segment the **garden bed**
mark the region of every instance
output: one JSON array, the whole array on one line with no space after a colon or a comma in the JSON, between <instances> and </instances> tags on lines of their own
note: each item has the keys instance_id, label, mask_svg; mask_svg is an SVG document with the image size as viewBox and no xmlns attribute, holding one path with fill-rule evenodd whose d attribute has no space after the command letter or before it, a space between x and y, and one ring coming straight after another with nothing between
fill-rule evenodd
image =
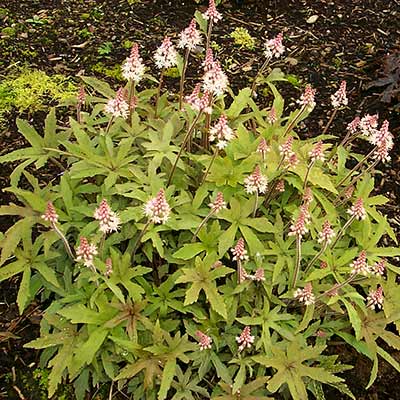
<instances>
[{"instance_id":1,"label":"garden bed","mask_svg":"<svg viewBox=\"0 0 400 400\"><path fill-rule=\"evenodd\" d=\"M293 99L289 107L294 107L301 90L298 85L309 81L317 90L317 106L299 133L305 137L319 135L331 112L330 95L342 80L346 80L349 91L349 106L354 114L379 113L380 119L388 119L395 141L391 162L385 165L378 176L377 193L385 195L390 201L380 209L389 219L400 240L400 214L398 177L400 172L399 130L399 98L394 97L390 103L383 103L381 94L384 88L374 87L367 90L367 85L378 78L384 56L399 51L399 2L395 0L341 2L329 1L288 1L254 2L246 0L242 4L226 3L220 7L224 17L223 23L216 25L213 40L218 44L215 49L225 68L234 91L246 81L254 77L262 62L261 52L264 38L283 31L288 49L287 57L274 64L290 75L292 83L279 86L284 97ZM133 41L141 45L145 62L150 65L152 53L166 34L175 35L188 24L197 6L194 2L142 1L130 5L127 1L94 1L60 0L49 5L46 1L11 1L1 9L0 19L7 30L3 29L1 35L0 73L6 75L22 64L45 71L50 75L56 73L72 76L96 75L116 83L120 77L118 67L125 59ZM15 305L17 280L1 283L0 326L1 354L0 379L7 383L0 386L0 397L20 399L24 398L35 399L32 388L27 390L26 378L30 383L30 372L36 368L38 357L34 351L23 349L22 345L38 335L38 324L44 305L38 304L30 306L21 317ZM352 390L358 400L377 399L399 399L397 385L397 373L382 362L377 381L366 393L365 388L371 368L368 361L338 343L337 348L344 362L355 364L355 368L345 374ZM14 112L0 134L0 154L5 154L25 145L14 124ZM255 49L236 46L230 34L236 27L244 27L256 40ZM339 116L334 122L332 131L343 137L345 127L352 119L351 112L346 112L346 121ZM0 182L2 188L7 187L12 166L1 167ZM35 173L39 180L47 181L59 173L54 168ZM43 113L24 114L36 125L42 124ZM1 192L1 204L7 204L14 199L6 192ZM13 220L3 218L1 225L4 232ZM169 77L166 83L171 87L176 87L179 80ZM393 357L400 361L399 351L391 350ZM329 398L338 399L338 392L332 392Z\"/></svg>"}]
</instances>

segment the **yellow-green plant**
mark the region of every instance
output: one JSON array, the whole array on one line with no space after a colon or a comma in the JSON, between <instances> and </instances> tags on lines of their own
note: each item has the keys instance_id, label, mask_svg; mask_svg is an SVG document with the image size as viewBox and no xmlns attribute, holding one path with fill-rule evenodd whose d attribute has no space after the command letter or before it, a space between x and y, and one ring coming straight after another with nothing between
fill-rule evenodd
<instances>
[{"instance_id":1,"label":"yellow-green plant","mask_svg":"<svg viewBox=\"0 0 400 400\"><path fill-rule=\"evenodd\" d=\"M18 112L33 112L48 109L49 106L75 96L77 88L71 79L59 74L50 76L43 71L37 70L23 69L16 73L12 74L6 77L0 84L0 120L4 118L4 114L8 112L13 108L16 108Z\"/></svg>"},{"instance_id":2,"label":"yellow-green plant","mask_svg":"<svg viewBox=\"0 0 400 400\"><path fill-rule=\"evenodd\" d=\"M250 34L246 28L241 27L237 27L235 30L230 33L230 37L234 40L234 44L243 48L245 48L249 50L253 50L255 48L255 44L256 44L255 40Z\"/></svg>"}]
</instances>

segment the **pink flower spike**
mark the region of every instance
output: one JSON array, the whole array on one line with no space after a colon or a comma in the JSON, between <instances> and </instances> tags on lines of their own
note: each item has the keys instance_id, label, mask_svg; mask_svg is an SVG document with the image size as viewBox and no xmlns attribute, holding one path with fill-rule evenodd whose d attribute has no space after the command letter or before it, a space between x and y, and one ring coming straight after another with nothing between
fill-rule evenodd
<instances>
[{"instance_id":1,"label":"pink flower spike","mask_svg":"<svg viewBox=\"0 0 400 400\"><path fill-rule=\"evenodd\" d=\"M375 305L378 309L383 309L383 300L384 302L383 290L381 286L380 286L375 290L370 289L367 299L367 307L368 307L373 310L375 309Z\"/></svg>"},{"instance_id":2,"label":"pink flower spike","mask_svg":"<svg viewBox=\"0 0 400 400\"><path fill-rule=\"evenodd\" d=\"M368 138L375 134L376 130L378 126L378 114L372 115L366 114L365 116L361 118L359 122L358 129L361 131L362 135Z\"/></svg>"},{"instance_id":3,"label":"pink flower spike","mask_svg":"<svg viewBox=\"0 0 400 400\"><path fill-rule=\"evenodd\" d=\"M188 27L183 30L180 34L180 39L178 44L178 48L186 48L190 51L193 51L201 42L202 41L200 33L197 29L196 26L196 20L193 18Z\"/></svg>"},{"instance_id":4,"label":"pink flower spike","mask_svg":"<svg viewBox=\"0 0 400 400\"><path fill-rule=\"evenodd\" d=\"M204 112L208 114L211 114L212 110L210 106L210 103L211 95L209 92L205 92L200 98L200 91L201 85L200 83L195 86L191 95L185 97L185 101L196 111L200 112Z\"/></svg>"},{"instance_id":5,"label":"pink flower spike","mask_svg":"<svg viewBox=\"0 0 400 400\"><path fill-rule=\"evenodd\" d=\"M209 336L208 336L199 330L197 332L196 330L196 335L199 339L199 343L200 351L202 351L206 349L211 349L212 345L212 338Z\"/></svg>"},{"instance_id":6,"label":"pink flower spike","mask_svg":"<svg viewBox=\"0 0 400 400\"><path fill-rule=\"evenodd\" d=\"M281 193L285 191L285 181L283 180L279 180L277 183L276 187L276 191Z\"/></svg>"},{"instance_id":7,"label":"pink flower spike","mask_svg":"<svg viewBox=\"0 0 400 400\"><path fill-rule=\"evenodd\" d=\"M363 201L362 198L358 198L354 205L348 210L346 211L353 217L354 217L359 220L364 220L366 217L366 212L363 205Z\"/></svg>"},{"instance_id":8,"label":"pink flower spike","mask_svg":"<svg viewBox=\"0 0 400 400\"><path fill-rule=\"evenodd\" d=\"M352 267L351 274L353 275L360 274L366 276L371 272L369 267L367 263L366 255L366 251L364 250L363 249L358 257L354 262L350 264L350 267Z\"/></svg>"},{"instance_id":9,"label":"pink flower spike","mask_svg":"<svg viewBox=\"0 0 400 400\"><path fill-rule=\"evenodd\" d=\"M334 109L337 109L348 104L348 100L346 94L346 81L343 80L340 85L340 87L337 92L334 93L331 97L331 102Z\"/></svg>"},{"instance_id":10,"label":"pink flower spike","mask_svg":"<svg viewBox=\"0 0 400 400\"><path fill-rule=\"evenodd\" d=\"M354 186L349 186L344 193L344 197L346 200L350 200L353 194L355 189Z\"/></svg>"},{"instance_id":11,"label":"pink flower spike","mask_svg":"<svg viewBox=\"0 0 400 400\"><path fill-rule=\"evenodd\" d=\"M298 103L306 107L310 110L312 110L315 106L316 105L315 100L315 96L316 90L311 87L311 85L307 84L304 92L301 96L300 100L298 100Z\"/></svg>"},{"instance_id":12,"label":"pink flower spike","mask_svg":"<svg viewBox=\"0 0 400 400\"><path fill-rule=\"evenodd\" d=\"M80 108L81 107L85 104L86 96L85 90L83 85L81 85L79 89L79 91L77 97L77 104Z\"/></svg>"},{"instance_id":13,"label":"pink flower spike","mask_svg":"<svg viewBox=\"0 0 400 400\"><path fill-rule=\"evenodd\" d=\"M276 109L272 106L267 117L267 121L271 124L273 125L278 119L276 113Z\"/></svg>"},{"instance_id":14,"label":"pink flower spike","mask_svg":"<svg viewBox=\"0 0 400 400\"><path fill-rule=\"evenodd\" d=\"M240 238L237 243L235 247L231 249L232 254L234 255L233 260L248 260L247 251L245 248L245 243L243 238Z\"/></svg>"},{"instance_id":15,"label":"pink flower spike","mask_svg":"<svg viewBox=\"0 0 400 400\"><path fill-rule=\"evenodd\" d=\"M52 202L50 201L48 201L46 209L45 214L42 215L41 218L53 224L57 223L59 217Z\"/></svg>"},{"instance_id":16,"label":"pink flower spike","mask_svg":"<svg viewBox=\"0 0 400 400\"><path fill-rule=\"evenodd\" d=\"M262 175L261 172L259 165L257 165L254 170L252 174L245 178L244 183L245 187L245 191L250 194L255 193L265 193L267 189L267 180L266 176Z\"/></svg>"},{"instance_id":17,"label":"pink flower spike","mask_svg":"<svg viewBox=\"0 0 400 400\"><path fill-rule=\"evenodd\" d=\"M296 154L294 152L289 158L287 161L287 167L290 168L294 168L299 162L299 160Z\"/></svg>"},{"instance_id":18,"label":"pink flower spike","mask_svg":"<svg viewBox=\"0 0 400 400\"><path fill-rule=\"evenodd\" d=\"M315 297L312 291L313 290L311 282L307 282L303 290L299 288L294 292L294 298L298 300L300 302L305 304L306 305L310 305L315 303Z\"/></svg>"},{"instance_id":19,"label":"pink flower spike","mask_svg":"<svg viewBox=\"0 0 400 400\"><path fill-rule=\"evenodd\" d=\"M226 203L224 200L223 194L222 192L218 192L215 200L213 201L215 202L210 203L209 206L214 213L217 213L223 209L227 208L226 207Z\"/></svg>"},{"instance_id":20,"label":"pink flower spike","mask_svg":"<svg viewBox=\"0 0 400 400\"><path fill-rule=\"evenodd\" d=\"M242 266L239 266L238 271L238 284L240 284L244 282L247 278L251 278L250 277L246 271Z\"/></svg>"},{"instance_id":21,"label":"pink flower spike","mask_svg":"<svg viewBox=\"0 0 400 400\"><path fill-rule=\"evenodd\" d=\"M238 351L240 352L246 348L250 348L253 343L255 339L255 337L251 335L251 328L247 325L243 330L240 336L237 336L236 339L239 345Z\"/></svg>"},{"instance_id":22,"label":"pink flower spike","mask_svg":"<svg viewBox=\"0 0 400 400\"><path fill-rule=\"evenodd\" d=\"M289 136L285 143L279 146L280 155L286 160L289 160L292 155L295 154L292 149L292 147L294 139L292 136Z\"/></svg>"},{"instance_id":23,"label":"pink flower spike","mask_svg":"<svg viewBox=\"0 0 400 400\"><path fill-rule=\"evenodd\" d=\"M390 150L392 150L394 144L393 141L393 135L389 131L389 123L386 119L382 124L381 130L375 130L375 132L369 139L372 144L376 145L376 150L372 157L382 162L389 161L391 157L389 155Z\"/></svg>"},{"instance_id":24,"label":"pink flower spike","mask_svg":"<svg viewBox=\"0 0 400 400\"><path fill-rule=\"evenodd\" d=\"M267 59L272 58L272 57L279 58L285 52L285 48L282 43L283 41L283 35L284 34L280 33L274 38L266 41L265 45L265 49L264 53Z\"/></svg>"},{"instance_id":25,"label":"pink flower spike","mask_svg":"<svg viewBox=\"0 0 400 400\"><path fill-rule=\"evenodd\" d=\"M203 18L207 20L211 20L213 23L217 23L218 21L222 19L222 15L218 12L216 8L215 1L213 0L209 0L209 6L207 10L202 14Z\"/></svg>"},{"instance_id":26,"label":"pink flower spike","mask_svg":"<svg viewBox=\"0 0 400 400\"><path fill-rule=\"evenodd\" d=\"M305 235L308 231L306 227L306 223L308 222L309 218L309 214L306 208L304 208L304 207L300 209L300 213L296 220L295 221L290 227L290 231L287 235L292 236L300 237L300 238Z\"/></svg>"},{"instance_id":27,"label":"pink flower spike","mask_svg":"<svg viewBox=\"0 0 400 400\"><path fill-rule=\"evenodd\" d=\"M322 141L318 141L313 148L309 153L310 159L310 161L314 163L318 160L322 162L325 160L323 149L323 143Z\"/></svg>"},{"instance_id":28,"label":"pink flower spike","mask_svg":"<svg viewBox=\"0 0 400 400\"><path fill-rule=\"evenodd\" d=\"M218 61L214 61L210 69L206 70L202 78L203 82L203 90L210 92L216 96L220 96L227 90L229 82L227 76L223 71L219 62Z\"/></svg>"},{"instance_id":29,"label":"pink flower spike","mask_svg":"<svg viewBox=\"0 0 400 400\"><path fill-rule=\"evenodd\" d=\"M314 199L311 188L307 186L304 192L303 197L302 199L305 206L308 209L309 206L313 200Z\"/></svg>"},{"instance_id":30,"label":"pink flower spike","mask_svg":"<svg viewBox=\"0 0 400 400\"><path fill-rule=\"evenodd\" d=\"M171 211L170 207L167 202L165 197L165 193L163 189L160 189L157 196L148 201L145 205L144 210L145 215L149 218L150 221L156 224L165 223L168 219Z\"/></svg>"},{"instance_id":31,"label":"pink flower spike","mask_svg":"<svg viewBox=\"0 0 400 400\"><path fill-rule=\"evenodd\" d=\"M338 295L339 293L340 285L337 283L333 285L331 289L327 292L327 295L330 297L334 297Z\"/></svg>"},{"instance_id":32,"label":"pink flower spike","mask_svg":"<svg viewBox=\"0 0 400 400\"><path fill-rule=\"evenodd\" d=\"M162 69L166 68L170 68L177 65L177 52L169 37L165 37L160 47L155 51L154 56L155 61L157 68Z\"/></svg>"},{"instance_id":33,"label":"pink flower spike","mask_svg":"<svg viewBox=\"0 0 400 400\"><path fill-rule=\"evenodd\" d=\"M185 97L185 101L191 105L194 109L193 105L197 105L196 104L199 98L201 85L199 82L198 84L196 84L191 94L190 95Z\"/></svg>"},{"instance_id":34,"label":"pink flower spike","mask_svg":"<svg viewBox=\"0 0 400 400\"><path fill-rule=\"evenodd\" d=\"M357 116L348 124L346 128L349 133L352 134L356 133L358 129L360 122L360 117Z\"/></svg>"},{"instance_id":35,"label":"pink flower spike","mask_svg":"<svg viewBox=\"0 0 400 400\"><path fill-rule=\"evenodd\" d=\"M227 117L222 114L219 119L217 123L211 128L209 134L209 138L210 142L217 140L217 145L216 143L217 148L221 150L227 146L228 142L230 142L235 136L232 129L228 126L227 121Z\"/></svg>"},{"instance_id":36,"label":"pink flower spike","mask_svg":"<svg viewBox=\"0 0 400 400\"><path fill-rule=\"evenodd\" d=\"M106 277L110 277L113 271L112 260L111 258L107 258L105 262L106 266L106 270L104 274Z\"/></svg>"},{"instance_id":37,"label":"pink flower spike","mask_svg":"<svg viewBox=\"0 0 400 400\"><path fill-rule=\"evenodd\" d=\"M84 265L87 267L92 268L94 267L93 260L95 255L97 255L97 249L96 245L92 244L91 245L85 237L81 237L80 240L80 244L76 251L77 258L75 259L78 261L83 261Z\"/></svg>"},{"instance_id":38,"label":"pink flower spike","mask_svg":"<svg viewBox=\"0 0 400 400\"><path fill-rule=\"evenodd\" d=\"M254 278L254 280L258 282L265 281L265 272L263 268L258 268L255 273Z\"/></svg>"},{"instance_id":39,"label":"pink flower spike","mask_svg":"<svg viewBox=\"0 0 400 400\"><path fill-rule=\"evenodd\" d=\"M214 60L212 48L211 47L207 49L205 59L203 64L205 72L211 70L214 64Z\"/></svg>"},{"instance_id":40,"label":"pink flower spike","mask_svg":"<svg viewBox=\"0 0 400 400\"><path fill-rule=\"evenodd\" d=\"M132 96L131 100L130 101L129 108L132 113L136 108L138 104L138 97L136 96Z\"/></svg>"},{"instance_id":41,"label":"pink flower spike","mask_svg":"<svg viewBox=\"0 0 400 400\"><path fill-rule=\"evenodd\" d=\"M319 233L319 237L318 242L321 243L325 243L330 244L335 236L335 233L331 227L330 223L326 220L323 225L322 231L320 232Z\"/></svg>"},{"instance_id":42,"label":"pink flower spike","mask_svg":"<svg viewBox=\"0 0 400 400\"><path fill-rule=\"evenodd\" d=\"M325 261L321 261L320 266L321 269L326 269L328 266L327 262Z\"/></svg>"},{"instance_id":43,"label":"pink flower spike","mask_svg":"<svg viewBox=\"0 0 400 400\"><path fill-rule=\"evenodd\" d=\"M99 221L100 225L100 231L105 234L113 232L118 230L120 224L120 220L116 213L112 211L106 199L103 199L100 204L96 209L94 213L94 218Z\"/></svg>"},{"instance_id":44,"label":"pink flower spike","mask_svg":"<svg viewBox=\"0 0 400 400\"><path fill-rule=\"evenodd\" d=\"M266 155L266 153L270 151L270 147L267 144L266 140L263 137L258 145L257 150L261 155L264 162L265 161Z\"/></svg>"},{"instance_id":45,"label":"pink flower spike","mask_svg":"<svg viewBox=\"0 0 400 400\"><path fill-rule=\"evenodd\" d=\"M125 79L129 81L134 81L132 82L138 83L142 80L145 71L145 67L142 59L139 54L139 48L138 44L134 44L131 50L130 56L126 60L122 67L122 74Z\"/></svg>"},{"instance_id":46,"label":"pink flower spike","mask_svg":"<svg viewBox=\"0 0 400 400\"><path fill-rule=\"evenodd\" d=\"M386 268L386 264L385 260L380 260L382 261L377 262L371 267L371 271L374 275L378 276L382 276L385 274Z\"/></svg>"},{"instance_id":47,"label":"pink flower spike","mask_svg":"<svg viewBox=\"0 0 400 400\"><path fill-rule=\"evenodd\" d=\"M123 88L121 87L117 92L115 98L108 101L105 107L105 111L108 113L112 114L113 118L121 117L125 119L128 117L129 113L129 106L125 99L125 92Z\"/></svg>"}]
</instances>

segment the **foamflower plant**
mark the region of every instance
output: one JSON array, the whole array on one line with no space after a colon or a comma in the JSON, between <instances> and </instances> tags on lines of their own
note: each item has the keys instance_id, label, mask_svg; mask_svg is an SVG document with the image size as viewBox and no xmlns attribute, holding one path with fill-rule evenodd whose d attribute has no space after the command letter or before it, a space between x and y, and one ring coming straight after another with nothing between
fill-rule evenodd
<instances>
[{"instance_id":1,"label":"foamflower plant","mask_svg":"<svg viewBox=\"0 0 400 400\"><path fill-rule=\"evenodd\" d=\"M58 109L51 109L41 128L18 118L17 127L29 145L0 157L0 163L19 163L11 175L9 191L19 203L0 206L1 215L13 215L17 219L0 240L0 281L19 276L18 308L22 315L32 301L42 305L41 335L24 346L43 350L41 362L49 368L48 397L57 396L57 387L68 380L75 388L77 399L84 399L98 387L107 387L109 399L119 389L135 399L269 399L278 395L296 400L319 398L328 386L355 400L342 372L352 367L344 364L335 344L338 338L372 362L369 388L377 377L381 358L400 371L400 367L387 347L399 348L398 272L392 258L400 255L394 232L379 207L388 200L374 193L376 167L389 161L394 139L388 122L366 114L357 115L346 96L346 84L341 82L331 95L332 106L323 135L305 138L297 131L299 121L306 125L320 94L309 84L297 95L298 108L289 113L278 90L288 83L282 70L271 70L270 61L285 55L284 36L278 32L267 32L269 38L259 52L268 60L257 77L238 90L229 88L230 78L209 45L213 26L224 21L213 0L203 15L198 13L176 40L171 34L156 48L147 49L154 59L141 57L136 43L122 65L126 86L120 87L85 76L73 107L62 110L63 123L57 124ZM179 93L168 91L166 69L178 64L181 77ZM62 173L43 183L39 171L49 163L57 165ZM261 84L267 84L274 98L258 102L255 95ZM188 63L189 54L204 39L206 50ZM352 122L332 131L332 122L339 111L342 118ZM191 63L193 81L186 83L185 74ZM365 148L365 155L354 152Z\"/></svg>"}]
</instances>

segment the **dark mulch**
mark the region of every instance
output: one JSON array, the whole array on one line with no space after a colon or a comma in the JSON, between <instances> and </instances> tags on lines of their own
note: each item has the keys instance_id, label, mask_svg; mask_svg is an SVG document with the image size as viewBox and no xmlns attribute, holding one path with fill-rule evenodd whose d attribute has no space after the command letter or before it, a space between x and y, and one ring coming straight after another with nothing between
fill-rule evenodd
<instances>
[{"instance_id":1,"label":"dark mulch","mask_svg":"<svg viewBox=\"0 0 400 400\"><path fill-rule=\"evenodd\" d=\"M400 169L399 134L400 98L392 99L391 103L383 103L381 93L384 88L373 87L366 90L367 85L378 78L384 56L400 50L400 0L355 0L351 1L327 0L243 1L237 0L220 6L225 19L215 27L214 40L219 44L218 57L224 61L234 90L246 85L249 77L253 77L263 60L260 51L263 39L283 31L289 56L285 61L276 64L302 84L309 81L318 91L317 105L301 133L310 136L319 134L331 112L329 97L342 79L347 80L349 91L349 109L336 119L331 131L339 136L343 135L345 126L355 115L378 112L381 119L388 119L396 140L391 162L379 169L377 191L391 200L383 209L388 216L399 238L400 214L398 177ZM175 35L188 24L197 6L193 1L146 0L130 5L127 0L110 1L98 0L10 0L0 6L0 27L14 27L14 35L8 36L2 33L0 39L0 75L5 75L14 67L26 63L33 67L73 76L93 73L93 66L111 67L122 62L128 53L129 41L139 42L142 46L142 56L151 67L151 55L165 34ZM36 366L37 354L23 350L22 345L38 334L38 307L33 305L20 317L14 303L18 279L0 284L0 382L14 366L16 372ZM369 362L352 351L339 345L338 350L344 362L355 364L354 370L345 374L358 400L377 399L393 400L400 399L397 373L383 362L377 381L368 392L364 390L370 370ZM238 26L246 27L257 40L257 50L251 51L235 47L229 33ZM10 124L0 135L0 155L25 145L16 132L15 125L10 117ZM15 381L11 372L11 386L0 385L0 398L23 398L13 386L18 386L18 372ZM280 87L291 108L301 89L286 83ZM0 187L7 187L11 166L2 166L0 173ZM7 204L13 198L3 191L0 197L1 204ZM3 219L0 226L4 231L13 221L9 219ZM333 391L326 398L339 399L338 393ZM196 69L191 69L189 80L196 78ZM30 400L35 398L34 393L24 393ZM318 16L315 22L310 23L311 16ZM107 55L103 51L107 46L111 50ZM39 177L49 172L37 171ZM39 118L33 115L34 122L38 123ZM177 85L171 79L169 85Z\"/></svg>"}]
</instances>

